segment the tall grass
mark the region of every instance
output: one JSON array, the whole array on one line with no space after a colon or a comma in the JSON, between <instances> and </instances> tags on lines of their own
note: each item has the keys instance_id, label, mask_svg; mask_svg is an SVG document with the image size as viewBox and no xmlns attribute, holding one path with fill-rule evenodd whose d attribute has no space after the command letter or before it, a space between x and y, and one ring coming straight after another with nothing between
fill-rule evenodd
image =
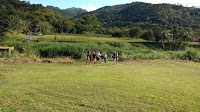
<instances>
[{"instance_id":1,"label":"tall grass","mask_svg":"<svg viewBox=\"0 0 200 112\"><path fill-rule=\"evenodd\" d=\"M110 55L115 51L119 51L119 58L120 60L133 59L146 59L150 60L157 59L178 59L187 60L200 61L200 52L198 48L188 47L185 49L181 48L181 49L175 51L169 50L171 46L166 46L165 49L162 49L161 44L157 44L152 42L128 42L124 41L127 39L120 41L106 41L106 42L97 41L92 42L88 40L87 42L55 42L32 42L14 38L13 38L4 37L0 38L0 45L3 46L14 46L15 48L15 55L12 56L17 56L17 52L20 57L22 56L25 57L35 56L33 57L50 58L65 57L69 57L82 60L86 58L86 52L89 51L93 52L98 51L103 51L107 52L108 55ZM1 53L0 57L8 57L5 53ZM98 38L96 37L90 37L93 38Z\"/></svg>"},{"instance_id":2,"label":"tall grass","mask_svg":"<svg viewBox=\"0 0 200 112\"><path fill-rule=\"evenodd\" d=\"M96 43L65 43L53 42L55 43L48 42L45 42L41 43L35 43L37 44L33 45L33 48L37 53L39 57L48 57L52 58L59 57L72 57L70 58L80 59L85 58L86 52L89 51L98 51L98 50L107 52L108 53L112 53L114 51L114 47L111 46L107 44L100 44L100 45Z\"/></svg>"}]
</instances>

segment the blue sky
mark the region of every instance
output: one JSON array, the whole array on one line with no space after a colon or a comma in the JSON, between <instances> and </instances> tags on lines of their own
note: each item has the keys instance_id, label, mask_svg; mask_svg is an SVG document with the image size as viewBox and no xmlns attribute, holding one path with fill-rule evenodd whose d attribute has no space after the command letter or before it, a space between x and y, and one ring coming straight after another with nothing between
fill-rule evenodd
<instances>
[{"instance_id":1,"label":"blue sky","mask_svg":"<svg viewBox=\"0 0 200 112\"><path fill-rule=\"evenodd\" d=\"M157 3L166 3L177 4L181 4L185 6L194 6L199 7L200 5L200 0L168 0L164 1L158 0L25 0L23 1L28 1L32 4L43 4L41 5L45 6L49 5L58 7L62 9L70 8L72 7L81 8L85 9L89 11L95 10L101 7L114 5L121 4L129 3L137 1L152 3L156 4Z\"/></svg>"}]
</instances>

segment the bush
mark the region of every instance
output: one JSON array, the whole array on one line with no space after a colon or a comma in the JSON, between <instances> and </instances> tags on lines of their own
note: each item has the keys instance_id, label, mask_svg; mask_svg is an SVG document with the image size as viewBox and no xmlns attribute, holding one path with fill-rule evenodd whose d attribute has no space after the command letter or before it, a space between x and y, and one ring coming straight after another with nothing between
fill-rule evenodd
<instances>
[{"instance_id":1,"label":"bush","mask_svg":"<svg viewBox=\"0 0 200 112\"><path fill-rule=\"evenodd\" d=\"M181 58L187 60L200 61L200 51L198 49L194 48L188 48L190 47L186 48L185 52L184 53Z\"/></svg>"},{"instance_id":2,"label":"bush","mask_svg":"<svg viewBox=\"0 0 200 112\"><path fill-rule=\"evenodd\" d=\"M12 45L15 49L16 50L20 52L21 53L22 53L26 50L24 49L28 49L30 45L29 44L27 41L23 41L19 39L6 37L2 37L0 40L2 46L6 46L11 47Z\"/></svg>"},{"instance_id":3,"label":"bush","mask_svg":"<svg viewBox=\"0 0 200 112\"><path fill-rule=\"evenodd\" d=\"M0 37L0 41L1 43L5 41L6 40L11 39L8 37Z\"/></svg>"},{"instance_id":4,"label":"bush","mask_svg":"<svg viewBox=\"0 0 200 112\"><path fill-rule=\"evenodd\" d=\"M34 44L28 41L23 40L15 38L3 37L1 38L0 39L0 44L1 46L5 46L9 47L13 46L15 50L16 51L21 54L25 53L28 57L29 56L31 51L31 45ZM32 54L30 55L34 55L36 54Z\"/></svg>"},{"instance_id":5,"label":"bush","mask_svg":"<svg viewBox=\"0 0 200 112\"><path fill-rule=\"evenodd\" d=\"M124 36L124 32L122 31L116 31L111 34L113 38L114 37L119 37L120 38Z\"/></svg>"},{"instance_id":6,"label":"bush","mask_svg":"<svg viewBox=\"0 0 200 112\"><path fill-rule=\"evenodd\" d=\"M73 58L77 59L81 58L81 52L82 52L80 47L79 46L75 46L71 44L55 43L38 43L37 45L33 45L35 46L33 47L36 51L39 56L42 57L54 58L57 57L69 56Z\"/></svg>"},{"instance_id":7,"label":"bush","mask_svg":"<svg viewBox=\"0 0 200 112\"><path fill-rule=\"evenodd\" d=\"M9 57L9 53L7 52L0 52L0 57L6 58Z\"/></svg>"}]
</instances>

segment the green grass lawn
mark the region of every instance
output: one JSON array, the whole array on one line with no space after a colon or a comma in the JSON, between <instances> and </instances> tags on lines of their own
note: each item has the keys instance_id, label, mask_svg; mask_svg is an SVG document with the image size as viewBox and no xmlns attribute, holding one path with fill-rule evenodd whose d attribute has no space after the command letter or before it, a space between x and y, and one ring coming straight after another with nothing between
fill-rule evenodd
<instances>
[{"instance_id":1,"label":"green grass lawn","mask_svg":"<svg viewBox=\"0 0 200 112\"><path fill-rule=\"evenodd\" d=\"M192 62L184 62L164 60L148 60L142 61L123 62L113 66L111 61L107 64L98 64L94 65L90 64L81 64L79 63L70 65L62 64L38 64L34 63L24 64L17 63L13 64L9 63L0 63L0 111L4 112L11 111L60 111L86 111L84 112L93 111L139 111L143 112L156 111L163 111L200 112L200 64Z\"/></svg>"}]
</instances>

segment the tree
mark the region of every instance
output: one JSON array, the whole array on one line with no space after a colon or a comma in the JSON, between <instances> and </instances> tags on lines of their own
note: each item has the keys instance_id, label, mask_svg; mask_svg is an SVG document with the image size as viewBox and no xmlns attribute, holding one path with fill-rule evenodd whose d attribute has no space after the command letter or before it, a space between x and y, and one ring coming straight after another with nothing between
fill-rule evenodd
<instances>
[{"instance_id":1,"label":"tree","mask_svg":"<svg viewBox=\"0 0 200 112\"><path fill-rule=\"evenodd\" d=\"M44 22L41 22L38 24L40 28L40 31L38 31L44 34L51 34L52 32L52 26L46 21L42 21Z\"/></svg>"},{"instance_id":2,"label":"tree","mask_svg":"<svg viewBox=\"0 0 200 112\"><path fill-rule=\"evenodd\" d=\"M137 37L135 38L139 37L140 33L141 35L141 28L136 27L131 29L130 28L129 33L130 37L132 38Z\"/></svg>"},{"instance_id":3,"label":"tree","mask_svg":"<svg viewBox=\"0 0 200 112\"><path fill-rule=\"evenodd\" d=\"M114 31L112 34L113 37L120 37L118 38L123 37L124 33L123 35L123 31L119 30L118 31Z\"/></svg>"},{"instance_id":4,"label":"tree","mask_svg":"<svg viewBox=\"0 0 200 112\"><path fill-rule=\"evenodd\" d=\"M162 28L158 27L154 27L156 28L153 28L154 38L155 36L156 43L159 43L160 42L162 38L163 32Z\"/></svg>"},{"instance_id":5,"label":"tree","mask_svg":"<svg viewBox=\"0 0 200 112\"><path fill-rule=\"evenodd\" d=\"M0 18L0 36L3 36L5 31L7 31L8 25L9 24Z\"/></svg>"},{"instance_id":6,"label":"tree","mask_svg":"<svg viewBox=\"0 0 200 112\"><path fill-rule=\"evenodd\" d=\"M154 38L154 34L152 30L150 30L146 32L141 35L141 39L142 38L149 41L156 40Z\"/></svg>"},{"instance_id":7,"label":"tree","mask_svg":"<svg viewBox=\"0 0 200 112\"><path fill-rule=\"evenodd\" d=\"M101 26L96 17L92 15L86 15L82 17L78 20L78 22L77 27L80 32L78 33L89 32L93 32L99 29Z\"/></svg>"},{"instance_id":8,"label":"tree","mask_svg":"<svg viewBox=\"0 0 200 112\"><path fill-rule=\"evenodd\" d=\"M174 25L171 31L171 32L173 35L173 46L176 48L179 44L179 39L178 39L180 35L179 33L180 31L179 32L179 27L176 25L175 27Z\"/></svg>"},{"instance_id":9,"label":"tree","mask_svg":"<svg viewBox=\"0 0 200 112\"><path fill-rule=\"evenodd\" d=\"M178 33L178 39L176 40L177 42L177 44L182 45L183 43L187 43L192 40L192 36L191 36L190 32L189 32L185 30L180 30Z\"/></svg>"},{"instance_id":10,"label":"tree","mask_svg":"<svg viewBox=\"0 0 200 112\"><path fill-rule=\"evenodd\" d=\"M20 32L22 32L22 25L23 23L20 17L19 16L11 15L6 19L8 20L7 25L8 23L8 28L7 26L8 30L6 31L9 31L14 35Z\"/></svg>"},{"instance_id":11,"label":"tree","mask_svg":"<svg viewBox=\"0 0 200 112\"><path fill-rule=\"evenodd\" d=\"M162 48L165 49L165 42L167 38L166 33L164 31L160 32L160 35L158 36L161 41L162 45ZM171 48L171 45L170 46Z\"/></svg>"},{"instance_id":12,"label":"tree","mask_svg":"<svg viewBox=\"0 0 200 112\"><path fill-rule=\"evenodd\" d=\"M194 30L193 34L194 38L199 38L200 36L200 29L195 29L197 30Z\"/></svg>"},{"instance_id":13,"label":"tree","mask_svg":"<svg viewBox=\"0 0 200 112\"><path fill-rule=\"evenodd\" d=\"M189 30L182 29L177 26L174 26L171 32L172 32L174 36L173 35L174 39L173 37L173 43L175 48L178 47L184 43L187 43L192 40L192 38L191 34Z\"/></svg>"},{"instance_id":14,"label":"tree","mask_svg":"<svg viewBox=\"0 0 200 112\"><path fill-rule=\"evenodd\" d=\"M22 21L22 33L26 34L27 36L30 31L29 27L31 27L31 22L26 20Z\"/></svg>"},{"instance_id":15,"label":"tree","mask_svg":"<svg viewBox=\"0 0 200 112\"><path fill-rule=\"evenodd\" d=\"M119 38L124 36L124 32L123 29L121 29L117 27L113 27L111 33L112 37L119 37Z\"/></svg>"},{"instance_id":16,"label":"tree","mask_svg":"<svg viewBox=\"0 0 200 112\"><path fill-rule=\"evenodd\" d=\"M70 18L66 18L65 20L64 18L63 25L63 29L65 33L74 33L75 26L75 22L74 19Z\"/></svg>"}]
</instances>

